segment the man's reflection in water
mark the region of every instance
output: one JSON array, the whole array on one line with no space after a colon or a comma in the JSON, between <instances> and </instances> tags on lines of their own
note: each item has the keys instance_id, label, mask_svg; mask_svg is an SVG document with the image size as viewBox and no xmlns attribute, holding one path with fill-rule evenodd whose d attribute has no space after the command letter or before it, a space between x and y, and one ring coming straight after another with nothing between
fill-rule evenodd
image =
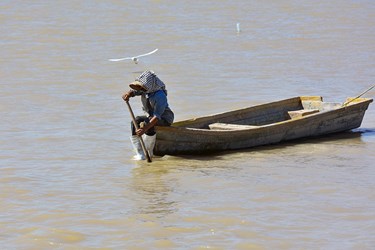
<instances>
[{"instance_id":1,"label":"man's reflection in water","mask_svg":"<svg viewBox=\"0 0 375 250\"><path fill-rule=\"evenodd\" d=\"M166 166L160 166L155 162L150 165L140 166L132 170L133 178L130 186L133 193L134 204L136 204L136 211L132 211L136 214L155 214L158 218L177 211L177 204L171 197L171 193L173 193L176 182L170 179L168 167Z\"/></svg>"}]
</instances>

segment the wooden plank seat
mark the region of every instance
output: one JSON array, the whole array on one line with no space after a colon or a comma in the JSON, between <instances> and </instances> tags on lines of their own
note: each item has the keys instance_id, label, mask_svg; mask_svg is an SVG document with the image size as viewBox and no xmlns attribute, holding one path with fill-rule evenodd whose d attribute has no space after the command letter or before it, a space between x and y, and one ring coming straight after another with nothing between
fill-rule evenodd
<instances>
[{"instance_id":1,"label":"wooden plank seat","mask_svg":"<svg viewBox=\"0 0 375 250\"><path fill-rule=\"evenodd\" d=\"M258 126L246 125L231 124L223 123L211 123L213 124L209 124L209 128L215 130L238 130L249 129L258 128Z\"/></svg>"},{"instance_id":2,"label":"wooden plank seat","mask_svg":"<svg viewBox=\"0 0 375 250\"><path fill-rule=\"evenodd\" d=\"M302 117L316 113L320 112L319 111L318 109L301 109L303 110L288 111L288 114L291 119L302 118Z\"/></svg>"}]
</instances>

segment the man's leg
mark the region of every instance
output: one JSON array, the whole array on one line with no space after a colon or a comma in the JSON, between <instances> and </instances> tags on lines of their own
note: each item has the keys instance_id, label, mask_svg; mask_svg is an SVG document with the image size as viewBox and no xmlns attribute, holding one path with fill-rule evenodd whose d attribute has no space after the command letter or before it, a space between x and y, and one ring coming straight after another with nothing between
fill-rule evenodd
<instances>
[{"instance_id":1,"label":"man's leg","mask_svg":"<svg viewBox=\"0 0 375 250\"><path fill-rule=\"evenodd\" d=\"M136 134L136 130L134 125L132 121L131 126L132 134L131 139L130 137L135 153L137 154L132 158L135 160L145 160L146 157L145 157L140 140L138 136ZM149 121L147 117L145 116L137 116L135 119L139 127L142 122L144 122Z\"/></svg>"}]
</instances>

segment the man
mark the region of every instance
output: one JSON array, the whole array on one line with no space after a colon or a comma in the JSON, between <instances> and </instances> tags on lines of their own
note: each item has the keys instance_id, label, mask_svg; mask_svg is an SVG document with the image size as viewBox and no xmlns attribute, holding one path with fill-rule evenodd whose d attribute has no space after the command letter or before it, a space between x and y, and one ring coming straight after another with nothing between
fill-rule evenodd
<instances>
[{"instance_id":1,"label":"man","mask_svg":"<svg viewBox=\"0 0 375 250\"><path fill-rule=\"evenodd\" d=\"M132 122L131 126L132 134L131 141L135 150L136 154L133 158L135 160L144 160L145 156L140 143L139 136L143 136L145 145L151 156L152 157L153 150L156 138L155 126L170 126L173 122L174 118L174 114L169 107L167 99L167 91L163 82L158 78L154 72L147 70L140 75L135 81L129 84L130 90L123 94L122 98L127 102L132 97L141 96L143 110L149 115L145 116L137 116L135 119L140 129L136 130Z\"/></svg>"}]
</instances>

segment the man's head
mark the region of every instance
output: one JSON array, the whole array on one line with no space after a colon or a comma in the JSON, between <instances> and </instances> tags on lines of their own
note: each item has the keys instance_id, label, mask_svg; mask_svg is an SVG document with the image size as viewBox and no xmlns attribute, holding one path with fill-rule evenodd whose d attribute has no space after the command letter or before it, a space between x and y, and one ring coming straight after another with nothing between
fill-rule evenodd
<instances>
[{"instance_id":1,"label":"man's head","mask_svg":"<svg viewBox=\"0 0 375 250\"><path fill-rule=\"evenodd\" d=\"M157 91L162 89L165 90L165 84L157 77L153 71L147 70L146 70L129 85L132 89L139 91L142 91L149 94Z\"/></svg>"}]
</instances>

